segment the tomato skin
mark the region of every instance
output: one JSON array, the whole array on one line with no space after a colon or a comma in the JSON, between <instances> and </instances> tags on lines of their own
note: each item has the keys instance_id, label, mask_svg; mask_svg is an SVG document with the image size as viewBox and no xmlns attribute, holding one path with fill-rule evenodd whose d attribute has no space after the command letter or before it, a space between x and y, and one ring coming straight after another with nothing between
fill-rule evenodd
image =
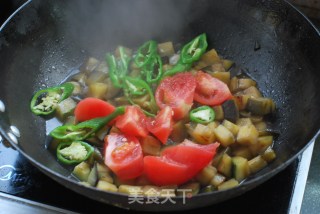
<instances>
[{"instance_id":1,"label":"tomato skin","mask_svg":"<svg viewBox=\"0 0 320 214\"><path fill-rule=\"evenodd\" d=\"M88 97L80 101L77 105L75 109L74 114L76 118L76 120L80 122L100 117L104 117L108 115L114 111L115 107L107 102L97 98Z\"/></svg>"},{"instance_id":2,"label":"tomato skin","mask_svg":"<svg viewBox=\"0 0 320 214\"><path fill-rule=\"evenodd\" d=\"M162 153L160 157L150 156L144 157L144 172L148 178L151 182L157 185L170 185L174 184L178 185L186 182L192 178L198 173L206 166L208 165L213 158L220 143L216 143L207 145L202 145L196 144L186 139L184 142L176 146L172 146L165 149Z\"/></svg>"},{"instance_id":3,"label":"tomato skin","mask_svg":"<svg viewBox=\"0 0 320 214\"><path fill-rule=\"evenodd\" d=\"M161 186L166 185L178 185L183 183L186 182L186 177L188 177L188 166L171 160L164 157L149 156L145 156L144 159L144 172L149 180L154 184L157 185Z\"/></svg>"},{"instance_id":4,"label":"tomato skin","mask_svg":"<svg viewBox=\"0 0 320 214\"><path fill-rule=\"evenodd\" d=\"M188 113L192 106L194 93L196 86L196 81L194 76L189 72L184 73L180 73L175 75L171 77L166 78L161 82L156 90L155 95L156 101L158 106L162 109L167 105L171 107L174 113L173 118L177 120L184 118Z\"/></svg>"},{"instance_id":5,"label":"tomato skin","mask_svg":"<svg viewBox=\"0 0 320 214\"><path fill-rule=\"evenodd\" d=\"M222 104L224 102L229 99L231 99L232 95L227 85L223 82L213 77L209 74L201 71L198 71L196 75L196 87L194 95L194 100L200 103L205 105L209 105L213 106Z\"/></svg>"},{"instance_id":6,"label":"tomato skin","mask_svg":"<svg viewBox=\"0 0 320 214\"><path fill-rule=\"evenodd\" d=\"M143 172L143 159L142 150L138 139L132 136L128 136L121 134L117 134L113 133L106 136L105 141L104 151L105 159L105 164L122 180L132 179L140 176Z\"/></svg>"},{"instance_id":7,"label":"tomato skin","mask_svg":"<svg viewBox=\"0 0 320 214\"><path fill-rule=\"evenodd\" d=\"M124 133L125 134L131 135L139 137L145 137L148 135L147 124L147 118L138 106L128 106L127 105L125 114L120 116L117 118L115 126L120 129L120 131Z\"/></svg>"},{"instance_id":8,"label":"tomato skin","mask_svg":"<svg viewBox=\"0 0 320 214\"><path fill-rule=\"evenodd\" d=\"M149 122L147 125L147 129L155 136L164 144L166 144L167 140L173 129L173 125L172 116L173 112L171 107L170 106L166 106L159 112L154 120L149 121Z\"/></svg>"}]
</instances>

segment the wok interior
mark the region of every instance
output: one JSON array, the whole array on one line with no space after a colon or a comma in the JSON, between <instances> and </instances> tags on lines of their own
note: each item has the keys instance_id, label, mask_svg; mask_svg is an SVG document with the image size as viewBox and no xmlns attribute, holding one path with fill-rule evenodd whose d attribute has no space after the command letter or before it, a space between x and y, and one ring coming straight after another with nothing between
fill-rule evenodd
<instances>
[{"instance_id":1,"label":"wok interior","mask_svg":"<svg viewBox=\"0 0 320 214\"><path fill-rule=\"evenodd\" d=\"M182 44L201 33L207 33L210 48L214 48L225 58L231 59L256 81L266 97L270 97L276 102L277 112L273 119L274 127L280 134L275 143L274 148L278 158L261 172L248 178L239 189L250 188L247 184L260 177L252 186L256 185L274 174L273 168L279 170L289 164L288 160L295 156L310 140L319 129L320 117L317 111L320 104L320 96L318 88L320 64L319 60L320 41L317 33L300 14L286 4L273 1L265 1L261 4L254 1L238 1L234 0L216 1L203 0L199 1L149 1L145 0L133 1L100 1L67 1L34 1L30 4L12 20L0 36L0 78L2 83L0 87L0 98L5 102L11 125L17 126L22 134L19 143L20 148L37 162L61 175L67 176L71 174L56 162L54 157L44 147L46 133L45 120L31 114L29 107L30 98L35 91L48 86L59 84L72 68L77 68L89 55L103 60L105 52L114 50L117 45L136 47L150 38L162 42L170 40ZM256 41L262 47L258 50L254 50ZM237 73L239 69L233 69L233 74ZM211 203L222 199L211 199ZM217 192L211 195L225 194ZM204 205L203 201L196 206Z\"/></svg>"}]
</instances>

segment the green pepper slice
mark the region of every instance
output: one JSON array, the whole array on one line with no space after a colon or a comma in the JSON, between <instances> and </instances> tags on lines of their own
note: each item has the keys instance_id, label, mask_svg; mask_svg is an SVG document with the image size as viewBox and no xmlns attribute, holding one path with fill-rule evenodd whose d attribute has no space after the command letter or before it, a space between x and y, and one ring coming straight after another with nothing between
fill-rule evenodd
<instances>
[{"instance_id":1,"label":"green pepper slice","mask_svg":"<svg viewBox=\"0 0 320 214\"><path fill-rule=\"evenodd\" d=\"M206 50L208 45L206 37L206 34L202 34L198 36L191 41L182 48L181 55L180 60L181 58L182 63L187 64L189 64L194 62L200 59L201 55L202 56Z\"/></svg>"},{"instance_id":2,"label":"green pepper slice","mask_svg":"<svg viewBox=\"0 0 320 214\"><path fill-rule=\"evenodd\" d=\"M59 144L57 148L56 153L58 159L61 163L70 165L72 164L76 164L86 160L90 157L94 150L94 148L90 145L89 144L82 141L74 141L72 142L64 142Z\"/></svg>"},{"instance_id":3,"label":"green pepper slice","mask_svg":"<svg viewBox=\"0 0 320 214\"><path fill-rule=\"evenodd\" d=\"M138 48L137 53L134 59L135 63L137 66L137 67L141 68L147 64L151 61L154 54L156 54L157 50L157 42L156 42L152 40L145 42L143 45Z\"/></svg>"},{"instance_id":4,"label":"green pepper slice","mask_svg":"<svg viewBox=\"0 0 320 214\"><path fill-rule=\"evenodd\" d=\"M156 83L161 79L163 71L162 65L162 61L160 56L157 54L155 54L150 61L150 62L145 65L143 69L143 73L145 73L146 77L146 82L151 83Z\"/></svg>"},{"instance_id":5,"label":"green pepper slice","mask_svg":"<svg viewBox=\"0 0 320 214\"><path fill-rule=\"evenodd\" d=\"M126 52L124 47L120 46L119 49L119 55L120 55L119 59L115 59L117 58L113 55L109 53L106 54L106 61L108 65L109 70L110 78L114 86L118 88L122 88L122 79L127 75L128 71L129 63L131 59L131 58Z\"/></svg>"},{"instance_id":6,"label":"green pepper slice","mask_svg":"<svg viewBox=\"0 0 320 214\"><path fill-rule=\"evenodd\" d=\"M158 109L156 103L153 93L150 87L144 80L127 76L124 80L124 85L125 83L124 90L125 96L126 96L129 102L133 105L137 105L134 101L133 99L139 97L139 96L148 95L150 99L149 104L151 112L147 111L143 106L140 106L146 115L152 116L156 116L153 114L156 113Z\"/></svg>"},{"instance_id":7,"label":"green pepper slice","mask_svg":"<svg viewBox=\"0 0 320 214\"><path fill-rule=\"evenodd\" d=\"M191 111L190 114L190 120L197 123L206 124L212 122L215 118L215 113L213 109L211 107L207 106L202 106L197 108L196 108Z\"/></svg>"},{"instance_id":8,"label":"green pepper slice","mask_svg":"<svg viewBox=\"0 0 320 214\"><path fill-rule=\"evenodd\" d=\"M125 110L125 107L121 106L122 107L117 107L112 113L105 117L97 118L91 120L85 121L76 125L66 125L60 126L51 131L50 134L53 138L63 140L80 141L88 138L92 136L98 131L112 120L118 116L124 114Z\"/></svg>"},{"instance_id":9,"label":"green pepper slice","mask_svg":"<svg viewBox=\"0 0 320 214\"><path fill-rule=\"evenodd\" d=\"M62 101L71 96L72 93L74 89L74 85L71 83L65 83L61 85L41 90L35 93L32 99L30 104L30 108L33 113L37 115L48 115L54 112L58 104Z\"/></svg>"},{"instance_id":10,"label":"green pepper slice","mask_svg":"<svg viewBox=\"0 0 320 214\"><path fill-rule=\"evenodd\" d=\"M163 77L172 76L177 73L187 71L191 68L193 63L200 59L200 58L204 53L206 50L208 46L207 40L206 38L206 34L201 34L185 45L183 47L181 51L180 58L176 65L172 68L167 71L163 74Z\"/></svg>"}]
</instances>

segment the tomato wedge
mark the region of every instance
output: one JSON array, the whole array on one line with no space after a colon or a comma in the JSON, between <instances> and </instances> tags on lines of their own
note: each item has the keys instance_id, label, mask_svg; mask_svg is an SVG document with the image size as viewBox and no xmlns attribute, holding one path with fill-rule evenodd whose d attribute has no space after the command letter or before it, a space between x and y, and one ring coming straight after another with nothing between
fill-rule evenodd
<instances>
[{"instance_id":1,"label":"tomato wedge","mask_svg":"<svg viewBox=\"0 0 320 214\"><path fill-rule=\"evenodd\" d=\"M75 109L74 114L76 118L76 120L80 122L83 121L89 120L95 118L107 116L115 110L115 107L107 102L104 101L100 99L90 97L82 100L78 103Z\"/></svg>"},{"instance_id":2,"label":"tomato wedge","mask_svg":"<svg viewBox=\"0 0 320 214\"><path fill-rule=\"evenodd\" d=\"M211 76L210 74L202 72L203 71L198 71L196 75L196 87L194 95L194 100L200 103L205 105L209 105L213 106L222 104L224 102L229 99L231 99L232 95L227 85L223 82Z\"/></svg>"},{"instance_id":3,"label":"tomato wedge","mask_svg":"<svg viewBox=\"0 0 320 214\"><path fill-rule=\"evenodd\" d=\"M188 166L163 157L149 156L145 156L144 159L144 172L149 180L154 184L157 185L161 186L166 185L178 185L183 183L186 182L186 178L189 177L188 172Z\"/></svg>"},{"instance_id":4,"label":"tomato wedge","mask_svg":"<svg viewBox=\"0 0 320 214\"><path fill-rule=\"evenodd\" d=\"M188 165L189 173L194 175L207 165L209 164L209 163L213 158L216 153L216 149L218 148L220 144L218 143L204 145L196 144L188 140L185 140L184 142L176 146L169 147L164 150L163 149L162 155L177 162L186 164Z\"/></svg>"},{"instance_id":5,"label":"tomato wedge","mask_svg":"<svg viewBox=\"0 0 320 214\"><path fill-rule=\"evenodd\" d=\"M132 136L128 136L121 134L112 133L105 137L105 152L104 150L105 157L105 163L120 179L124 180L131 179L135 178L139 176L143 173L143 159L142 150L138 139Z\"/></svg>"},{"instance_id":6,"label":"tomato wedge","mask_svg":"<svg viewBox=\"0 0 320 214\"><path fill-rule=\"evenodd\" d=\"M191 108L193 103L194 92L196 87L196 81L194 76L189 72L184 73L180 73L173 76L165 78L159 85L155 92L155 96L157 104L162 110L167 105L171 107L174 113L173 118L176 120L183 119L181 118L185 117Z\"/></svg>"},{"instance_id":7,"label":"tomato wedge","mask_svg":"<svg viewBox=\"0 0 320 214\"><path fill-rule=\"evenodd\" d=\"M150 121L147 126L148 130L155 136L164 144L166 144L167 140L173 129L173 125L172 116L173 112L171 107L167 106L161 110L157 115L155 119Z\"/></svg>"},{"instance_id":8,"label":"tomato wedge","mask_svg":"<svg viewBox=\"0 0 320 214\"><path fill-rule=\"evenodd\" d=\"M196 144L186 139L183 143L176 146L172 146L167 148L162 152L161 157L148 156L144 157L144 171L146 175L150 181L157 185L169 185L176 184L178 185L188 181L201 171L204 167L208 165L213 158L216 153L216 149L219 147L219 143L210 144L206 145L202 145Z\"/></svg>"},{"instance_id":9,"label":"tomato wedge","mask_svg":"<svg viewBox=\"0 0 320 214\"><path fill-rule=\"evenodd\" d=\"M125 134L131 135L139 137L145 137L148 135L147 124L147 119L146 117L140 108L136 106L128 106L127 105L125 114L120 116L117 118L115 126L120 129L120 131L124 133Z\"/></svg>"}]
</instances>

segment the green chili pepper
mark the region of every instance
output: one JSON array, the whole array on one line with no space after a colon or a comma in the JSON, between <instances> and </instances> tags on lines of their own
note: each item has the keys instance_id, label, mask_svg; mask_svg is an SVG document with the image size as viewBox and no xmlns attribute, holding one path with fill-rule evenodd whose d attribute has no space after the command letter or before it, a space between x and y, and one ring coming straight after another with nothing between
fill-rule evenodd
<instances>
[{"instance_id":1,"label":"green chili pepper","mask_svg":"<svg viewBox=\"0 0 320 214\"><path fill-rule=\"evenodd\" d=\"M58 160L62 163L70 165L72 164L76 164L86 160L90 157L94 150L94 148L90 145L84 142L80 141L75 141L71 142L64 142L59 144L56 152Z\"/></svg>"},{"instance_id":2,"label":"green chili pepper","mask_svg":"<svg viewBox=\"0 0 320 214\"><path fill-rule=\"evenodd\" d=\"M194 122L199 123L205 124L213 121L215 117L215 113L213 109L211 107L207 106L202 106L195 109L193 109L190 113L190 120Z\"/></svg>"},{"instance_id":3,"label":"green chili pepper","mask_svg":"<svg viewBox=\"0 0 320 214\"><path fill-rule=\"evenodd\" d=\"M147 83L143 80L142 79L129 77L127 76L124 80L124 91L125 95L130 103L134 105L136 105L136 103L132 100L140 96L147 95L150 97L150 101L149 105L150 105L151 112L149 112L142 107L144 106L140 106L143 111L148 115L151 116L156 116L152 113L154 113L158 110L153 93L151 89Z\"/></svg>"},{"instance_id":4,"label":"green chili pepper","mask_svg":"<svg viewBox=\"0 0 320 214\"><path fill-rule=\"evenodd\" d=\"M134 60L137 67L141 68L150 62L151 59L152 61L152 57L157 53L157 42L151 40L146 42L143 45L138 48L137 53Z\"/></svg>"},{"instance_id":5,"label":"green chili pepper","mask_svg":"<svg viewBox=\"0 0 320 214\"><path fill-rule=\"evenodd\" d=\"M143 72L146 76L146 82L151 83L155 83L159 81L161 79L163 71L162 65L162 61L160 56L157 54L155 54L152 58L149 63L146 64L143 68Z\"/></svg>"},{"instance_id":6,"label":"green chili pepper","mask_svg":"<svg viewBox=\"0 0 320 214\"><path fill-rule=\"evenodd\" d=\"M208 45L207 42L206 38L206 34L201 34L188 43L188 44L184 45L181 51L180 58L179 60L175 66L164 73L163 77L171 76L177 73L189 70L192 66L193 63L200 59L200 58L204 53L206 50Z\"/></svg>"},{"instance_id":7,"label":"green chili pepper","mask_svg":"<svg viewBox=\"0 0 320 214\"><path fill-rule=\"evenodd\" d=\"M119 49L119 55L120 55L119 59L116 59L115 56L109 53L106 54L106 59L109 69L110 78L114 86L118 88L122 88L122 79L127 75L128 71L129 63L131 59L129 55L127 55L127 54L124 47L120 46Z\"/></svg>"},{"instance_id":8,"label":"green chili pepper","mask_svg":"<svg viewBox=\"0 0 320 214\"><path fill-rule=\"evenodd\" d=\"M206 34L202 34L198 36L191 41L182 48L180 59L181 59L182 63L187 64L193 63L194 62L200 59L200 58L204 53L206 50L208 45L207 42L206 38Z\"/></svg>"},{"instance_id":9,"label":"green chili pepper","mask_svg":"<svg viewBox=\"0 0 320 214\"><path fill-rule=\"evenodd\" d=\"M36 92L31 101L30 106L32 112L37 115L48 115L54 112L58 104L62 101L69 97L72 93L74 89L74 85L71 83L65 83L61 85L41 90L37 92Z\"/></svg>"},{"instance_id":10,"label":"green chili pepper","mask_svg":"<svg viewBox=\"0 0 320 214\"><path fill-rule=\"evenodd\" d=\"M68 125L60 126L56 128L52 131L51 130L50 135L54 138L62 140L69 140L74 141L83 140L88 138L95 134L98 131L112 120L118 116L124 114L125 110L125 107L117 107L114 112L105 117L97 118L80 123L76 125Z\"/></svg>"}]
</instances>

